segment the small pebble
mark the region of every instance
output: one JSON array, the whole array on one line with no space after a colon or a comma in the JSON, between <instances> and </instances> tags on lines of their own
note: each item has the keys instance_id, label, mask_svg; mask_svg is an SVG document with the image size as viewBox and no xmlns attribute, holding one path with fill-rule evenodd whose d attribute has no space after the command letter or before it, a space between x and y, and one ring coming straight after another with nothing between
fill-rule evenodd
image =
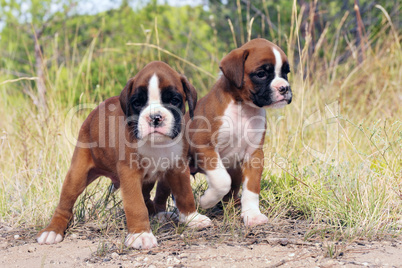
<instances>
[{"instance_id":1,"label":"small pebble","mask_svg":"<svg viewBox=\"0 0 402 268\"><path fill-rule=\"evenodd\" d=\"M37 249L34 247L29 247L28 250L29 253L31 253L35 251Z\"/></svg>"},{"instance_id":2,"label":"small pebble","mask_svg":"<svg viewBox=\"0 0 402 268\"><path fill-rule=\"evenodd\" d=\"M20 235L14 235L14 239L19 239L20 237Z\"/></svg>"},{"instance_id":3,"label":"small pebble","mask_svg":"<svg viewBox=\"0 0 402 268\"><path fill-rule=\"evenodd\" d=\"M4 231L8 232L12 230L13 228L12 227L4 226L2 227Z\"/></svg>"},{"instance_id":4,"label":"small pebble","mask_svg":"<svg viewBox=\"0 0 402 268\"><path fill-rule=\"evenodd\" d=\"M282 246L286 246L289 242L290 241L286 238L282 238L281 240L280 238L280 243Z\"/></svg>"},{"instance_id":5,"label":"small pebble","mask_svg":"<svg viewBox=\"0 0 402 268\"><path fill-rule=\"evenodd\" d=\"M115 259L119 257L119 254L115 252L114 251L111 255L112 258Z\"/></svg>"}]
</instances>

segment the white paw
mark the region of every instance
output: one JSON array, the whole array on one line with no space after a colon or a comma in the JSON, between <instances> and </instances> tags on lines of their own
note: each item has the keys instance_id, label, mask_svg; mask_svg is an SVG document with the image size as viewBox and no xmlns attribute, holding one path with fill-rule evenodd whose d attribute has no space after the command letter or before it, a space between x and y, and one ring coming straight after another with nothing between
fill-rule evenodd
<instances>
[{"instance_id":1,"label":"white paw","mask_svg":"<svg viewBox=\"0 0 402 268\"><path fill-rule=\"evenodd\" d=\"M243 217L244 224L247 226L253 226L265 224L268 222L268 218L263 214L259 213L261 212L248 211L247 212L243 212L241 216Z\"/></svg>"},{"instance_id":2,"label":"white paw","mask_svg":"<svg viewBox=\"0 0 402 268\"><path fill-rule=\"evenodd\" d=\"M57 233L53 231L47 232L49 231L45 231L37 238L37 242L40 244L55 244L60 242L63 240L63 236L60 234L55 234Z\"/></svg>"},{"instance_id":3,"label":"white paw","mask_svg":"<svg viewBox=\"0 0 402 268\"><path fill-rule=\"evenodd\" d=\"M177 221L179 216L176 213L172 212L159 212L154 216L157 220L160 223L164 223L172 221Z\"/></svg>"},{"instance_id":4,"label":"white paw","mask_svg":"<svg viewBox=\"0 0 402 268\"><path fill-rule=\"evenodd\" d=\"M157 241L155 237L152 233L153 232L145 232L141 233L129 233L125 240L125 244L127 247L131 247L137 249L148 249L158 246Z\"/></svg>"},{"instance_id":5,"label":"white paw","mask_svg":"<svg viewBox=\"0 0 402 268\"><path fill-rule=\"evenodd\" d=\"M193 228L198 228L200 229L205 228L212 225L212 222L207 216L199 214L200 213L194 212L186 216L184 214L180 214L179 218L179 222L186 224L187 224L188 227Z\"/></svg>"}]
</instances>

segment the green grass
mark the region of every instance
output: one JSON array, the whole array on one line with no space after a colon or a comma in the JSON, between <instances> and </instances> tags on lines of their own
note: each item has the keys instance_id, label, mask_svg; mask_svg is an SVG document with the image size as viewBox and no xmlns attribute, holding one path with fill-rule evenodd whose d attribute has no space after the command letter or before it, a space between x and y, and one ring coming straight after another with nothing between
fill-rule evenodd
<instances>
[{"instance_id":1,"label":"green grass","mask_svg":"<svg viewBox=\"0 0 402 268\"><path fill-rule=\"evenodd\" d=\"M392 31L390 24L384 19L383 29L369 38L370 47L365 51L365 61L360 65L353 53L341 63L337 60L339 56L336 44L345 42L345 37L340 35L325 38L314 54L308 55L308 41L301 45L299 36L300 18L294 9L293 31L282 36L282 45L290 60L293 68L290 79L294 97L292 104L281 110L268 110L268 132L265 145L266 162L262 180L261 209L273 222L284 219L294 219L306 221L309 227L304 237L319 237L325 240L368 238L372 239L400 235L402 216L402 99L401 85L402 79L400 34ZM97 41L96 37L83 55L67 58L67 64L51 63L47 70L48 86L48 112L38 109L27 94L13 89L18 88L36 94L33 81L23 81L0 84L0 131L0 216L3 223L11 226L34 227L39 229L47 224L58 201L61 186L70 163L74 145L66 139L68 135L76 136L81 124L90 110L83 110L66 130L66 114L76 104L97 104L103 99L117 94L123 86L107 73L109 61L113 62L116 52L105 53L95 66L91 65ZM77 202L72 230L81 224L95 221L106 234L111 230L118 234L124 226L124 217L119 192L110 195L108 191L109 181L105 177L89 187ZM242 225L238 209L230 205L224 208L221 231L237 236ZM127 79L150 60L135 48L126 49L138 59L134 67L123 64L121 72L127 73ZM198 74L189 78L201 89L201 96L215 80L203 72L193 71ZM197 199L207 187L201 175L194 183L194 194ZM167 55L172 66L183 66L183 60ZM91 88L92 78L103 82L96 89ZM336 250L329 245L328 251L332 256ZM294 54L296 47L300 47L301 55ZM153 229L163 228L154 222ZM106 251L104 243L98 251ZM181 233L183 227L177 227L176 232ZM11 79L5 75L0 81ZM218 51L221 56L229 51ZM217 60L212 65L217 66Z\"/></svg>"}]
</instances>

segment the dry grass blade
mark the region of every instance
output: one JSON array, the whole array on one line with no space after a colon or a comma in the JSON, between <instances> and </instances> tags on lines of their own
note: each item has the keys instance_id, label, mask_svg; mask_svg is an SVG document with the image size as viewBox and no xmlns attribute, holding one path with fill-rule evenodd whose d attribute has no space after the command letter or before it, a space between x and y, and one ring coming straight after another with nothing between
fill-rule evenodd
<instances>
[{"instance_id":1,"label":"dry grass blade","mask_svg":"<svg viewBox=\"0 0 402 268\"><path fill-rule=\"evenodd\" d=\"M393 34L395 39L395 43L396 43L399 49L401 49L401 47L399 35L392 22L392 20L388 13L382 6L377 4L375 7L381 10L387 19L387 20L389 24L392 29Z\"/></svg>"},{"instance_id":2,"label":"dry grass blade","mask_svg":"<svg viewBox=\"0 0 402 268\"><path fill-rule=\"evenodd\" d=\"M36 77L21 77L17 79L14 79L7 80L0 82L0 85L8 84L9 83L13 83L25 80L30 80L28 81L37 80L40 78Z\"/></svg>"},{"instance_id":3,"label":"dry grass blade","mask_svg":"<svg viewBox=\"0 0 402 268\"><path fill-rule=\"evenodd\" d=\"M183 58L178 56L171 52L156 45L144 43L126 43L126 45L131 46L142 46L157 49L157 50L162 52L185 63L199 71L207 75L212 78L216 78L215 76L203 69L199 67L194 64Z\"/></svg>"}]
</instances>

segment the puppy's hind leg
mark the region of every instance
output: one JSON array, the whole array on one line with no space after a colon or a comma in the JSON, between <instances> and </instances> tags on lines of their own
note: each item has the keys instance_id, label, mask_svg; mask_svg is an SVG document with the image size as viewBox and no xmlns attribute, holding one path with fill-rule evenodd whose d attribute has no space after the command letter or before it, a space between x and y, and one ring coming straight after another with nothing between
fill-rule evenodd
<instances>
[{"instance_id":1,"label":"puppy's hind leg","mask_svg":"<svg viewBox=\"0 0 402 268\"><path fill-rule=\"evenodd\" d=\"M153 201L150 194L156 182L146 183L144 181L142 189L144 200L147 207L149 216L153 216L157 218L158 222L163 223L172 220L176 220L178 216L172 212L166 212L167 200L171 192L170 188L168 184L164 178L161 178L158 182L155 197Z\"/></svg>"},{"instance_id":2,"label":"puppy's hind leg","mask_svg":"<svg viewBox=\"0 0 402 268\"><path fill-rule=\"evenodd\" d=\"M179 211L179 222L186 224L189 228L204 228L213 225L211 221L207 216L199 214L196 209L195 202L192 190L190 179L190 172L189 167L185 166L167 173L165 176L165 179L169 186L174 196L176 201L176 205Z\"/></svg>"},{"instance_id":3,"label":"puppy's hind leg","mask_svg":"<svg viewBox=\"0 0 402 268\"><path fill-rule=\"evenodd\" d=\"M239 191L242 183L242 170L239 168L235 168L233 169L229 169L227 170L231 178L231 190L223 197L223 201L224 203L228 203L232 200L235 206L236 205L240 205L241 203L240 199L238 196Z\"/></svg>"},{"instance_id":4,"label":"puppy's hind leg","mask_svg":"<svg viewBox=\"0 0 402 268\"><path fill-rule=\"evenodd\" d=\"M167 204L167 200L171 194L171 190L168 182L166 178L161 178L158 182L155 197L153 203L154 201L155 210L157 211L156 216L159 222L162 223L169 221L175 221L178 219L178 215L175 211L171 212L167 212L166 210Z\"/></svg>"},{"instance_id":5,"label":"puppy's hind leg","mask_svg":"<svg viewBox=\"0 0 402 268\"><path fill-rule=\"evenodd\" d=\"M151 199L151 195L150 193L154 187L155 183L156 182L148 182L150 183L144 182L142 186L142 192L144 200L145 203L148 210L148 214L151 215L153 215L157 213L154 203Z\"/></svg>"},{"instance_id":6,"label":"puppy's hind leg","mask_svg":"<svg viewBox=\"0 0 402 268\"><path fill-rule=\"evenodd\" d=\"M71 165L63 184L59 203L56 209L49 225L37 234L37 242L40 244L54 244L62 241L64 236L64 232L66 229L69 222L72 218L73 214L72 210L76 200L89 183L95 179L93 176L89 176L90 169L94 166L89 149L76 147Z\"/></svg>"}]
</instances>

